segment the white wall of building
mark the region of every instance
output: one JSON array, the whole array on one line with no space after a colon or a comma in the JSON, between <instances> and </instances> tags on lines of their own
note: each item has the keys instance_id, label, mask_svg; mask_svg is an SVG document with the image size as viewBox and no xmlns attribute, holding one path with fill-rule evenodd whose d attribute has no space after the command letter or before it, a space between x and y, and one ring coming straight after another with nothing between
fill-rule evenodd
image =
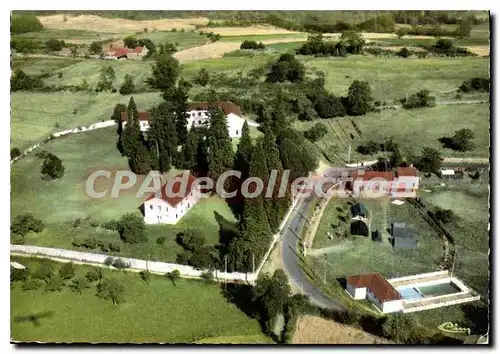
<instances>
[{"instance_id":1,"label":"white wall of building","mask_svg":"<svg viewBox=\"0 0 500 354\"><path fill-rule=\"evenodd\" d=\"M144 222L147 224L176 224L200 199L200 194L194 189L188 196L174 207L167 202L160 198L154 198L144 202Z\"/></svg>"},{"instance_id":2,"label":"white wall of building","mask_svg":"<svg viewBox=\"0 0 500 354\"><path fill-rule=\"evenodd\" d=\"M399 300L387 301L383 303L382 308L382 312L385 313L401 312L403 309L404 308L402 299Z\"/></svg>"}]
</instances>

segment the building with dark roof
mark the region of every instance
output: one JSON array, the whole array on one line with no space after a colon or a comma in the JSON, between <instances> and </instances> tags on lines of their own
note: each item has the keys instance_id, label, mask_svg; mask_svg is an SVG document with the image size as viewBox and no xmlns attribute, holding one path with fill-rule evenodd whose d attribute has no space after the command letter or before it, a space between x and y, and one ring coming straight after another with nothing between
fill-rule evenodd
<instances>
[{"instance_id":1,"label":"building with dark roof","mask_svg":"<svg viewBox=\"0 0 500 354\"><path fill-rule=\"evenodd\" d=\"M391 226L392 244L395 249L413 249L417 247L416 234L416 229L409 225L402 223L395 222Z\"/></svg>"},{"instance_id":2,"label":"building with dark roof","mask_svg":"<svg viewBox=\"0 0 500 354\"><path fill-rule=\"evenodd\" d=\"M375 305L380 311L384 313L399 312L403 310L403 299L396 289L379 273L371 273L346 277L346 291L355 299L366 299Z\"/></svg>"}]
</instances>

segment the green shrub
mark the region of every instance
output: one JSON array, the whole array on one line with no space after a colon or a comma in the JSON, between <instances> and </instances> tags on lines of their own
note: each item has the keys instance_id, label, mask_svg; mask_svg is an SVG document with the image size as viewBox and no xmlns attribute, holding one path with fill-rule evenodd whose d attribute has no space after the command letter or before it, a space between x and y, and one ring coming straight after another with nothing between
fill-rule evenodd
<instances>
[{"instance_id":1,"label":"green shrub","mask_svg":"<svg viewBox=\"0 0 500 354\"><path fill-rule=\"evenodd\" d=\"M42 232L45 226L44 223L40 220L34 217L33 213L27 213L25 214L19 215L15 217L11 225L11 232L18 235L22 236L26 235L30 230L37 233Z\"/></svg>"},{"instance_id":2,"label":"green shrub","mask_svg":"<svg viewBox=\"0 0 500 354\"><path fill-rule=\"evenodd\" d=\"M430 91L425 89L424 89L406 98L401 99L400 101L404 109L411 109L427 107L434 107L436 104L436 98L430 95Z\"/></svg>"},{"instance_id":3,"label":"green shrub","mask_svg":"<svg viewBox=\"0 0 500 354\"><path fill-rule=\"evenodd\" d=\"M17 148L12 148L10 154L11 160L15 158L20 156L21 154L20 150Z\"/></svg>"},{"instance_id":4,"label":"green shrub","mask_svg":"<svg viewBox=\"0 0 500 354\"><path fill-rule=\"evenodd\" d=\"M490 90L490 79L486 78L482 78L476 77L462 83L459 88L459 91L464 93L468 93L476 91L479 92L489 92Z\"/></svg>"},{"instance_id":5,"label":"green shrub","mask_svg":"<svg viewBox=\"0 0 500 354\"><path fill-rule=\"evenodd\" d=\"M118 259L115 259L112 265L116 268L119 269L123 269L131 267L129 266L131 265L124 260L120 258L116 258Z\"/></svg>"},{"instance_id":6,"label":"green shrub","mask_svg":"<svg viewBox=\"0 0 500 354\"><path fill-rule=\"evenodd\" d=\"M304 131L304 136L309 140L313 142L314 142L320 139L325 136L328 132L327 126L322 123L316 123L312 128L305 132Z\"/></svg>"},{"instance_id":7,"label":"green shrub","mask_svg":"<svg viewBox=\"0 0 500 354\"><path fill-rule=\"evenodd\" d=\"M115 262L113 257L107 257L104 262L105 265L109 266L113 265L114 261Z\"/></svg>"},{"instance_id":8,"label":"green shrub","mask_svg":"<svg viewBox=\"0 0 500 354\"><path fill-rule=\"evenodd\" d=\"M75 273L72 261L68 263L65 263L59 270L59 274L62 279L70 279L74 277Z\"/></svg>"},{"instance_id":9,"label":"green shrub","mask_svg":"<svg viewBox=\"0 0 500 354\"><path fill-rule=\"evenodd\" d=\"M46 156L42 164L41 169L42 178L46 180L50 180L62 178L64 174L65 169L63 165L61 160L56 156L52 154L48 154L50 155Z\"/></svg>"},{"instance_id":10,"label":"green shrub","mask_svg":"<svg viewBox=\"0 0 500 354\"><path fill-rule=\"evenodd\" d=\"M165 239L165 237L163 236L159 236L161 237L158 237L156 242L160 245L164 243Z\"/></svg>"}]
</instances>

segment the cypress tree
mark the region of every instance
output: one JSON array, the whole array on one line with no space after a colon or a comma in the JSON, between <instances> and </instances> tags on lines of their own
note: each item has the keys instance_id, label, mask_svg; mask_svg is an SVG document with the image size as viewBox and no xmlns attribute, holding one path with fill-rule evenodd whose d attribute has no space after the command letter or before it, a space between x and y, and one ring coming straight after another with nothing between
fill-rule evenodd
<instances>
[{"instance_id":1,"label":"cypress tree","mask_svg":"<svg viewBox=\"0 0 500 354\"><path fill-rule=\"evenodd\" d=\"M242 173L241 181L248 177L250 161L253 148L248 124L246 120L245 121L242 128L242 133L237 149L235 160L235 169Z\"/></svg>"},{"instance_id":2,"label":"cypress tree","mask_svg":"<svg viewBox=\"0 0 500 354\"><path fill-rule=\"evenodd\" d=\"M264 205L267 215L269 223L273 232L277 231L282 219L287 211L290 204L290 193L287 193L284 197L280 198L278 195L279 193L280 183L283 173L283 167L281 162L278 148L275 142L275 137L270 129L266 129L262 143L269 175L274 170L278 171L276 181L271 184L272 180L268 185L269 188L273 189L273 193L271 198L264 198Z\"/></svg>"},{"instance_id":3,"label":"cypress tree","mask_svg":"<svg viewBox=\"0 0 500 354\"><path fill-rule=\"evenodd\" d=\"M153 140L152 145L154 149L158 149L160 157L159 158L159 169L161 173L168 171L171 167L172 162L176 159L177 149L177 138L175 128L175 114L173 111L172 105L168 102L164 102L151 110L151 120L149 132L150 139Z\"/></svg>"},{"instance_id":4,"label":"cypress tree","mask_svg":"<svg viewBox=\"0 0 500 354\"><path fill-rule=\"evenodd\" d=\"M122 155L124 154L123 150L122 141L122 133L123 129L122 120L122 116L121 118L122 112L127 112L127 107L123 104L116 104L111 118L116 122L117 126L117 133L119 137L116 145L118 149Z\"/></svg>"},{"instance_id":5,"label":"cypress tree","mask_svg":"<svg viewBox=\"0 0 500 354\"><path fill-rule=\"evenodd\" d=\"M210 126L207 132L207 150L208 172L209 175L215 182L221 174L233 166L234 160L234 154L232 148L232 143L228 133L226 116L220 108L209 108Z\"/></svg>"},{"instance_id":6,"label":"cypress tree","mask_svg":"<svg viewBox=\"0 0 500 354\"><path fill-rule=\"evenodd\" d=\"M194 122L187 135L186 143L184 145L182 150L184 159L184 168L189 170L193 172L197 170L197 163L198 141L199 137L198 136L198 132L194 126Z\"/></svg>"},{"instance_id":7,"label":"cypress tree","mask_svg":"<svg viewBox=\"0 0 500 354\"><path fill-rule=\"evenodd\" d=\"M188 116L187 112L188 108L188 95L191 85L187 80L181 79L178 84L177 87L173 87L166 92L165 92L163 97L165 101L170 102L170 103L175 114L175 127L177 138L177 145L181 145L185 144L187 137L187 132Z\"/></svg>"},{"instance_id":8,"label":"cypress tree","mask_svg":"<svg viewBox=\"0 0 500 354\"><path fill-rule=\"evenodd\" d=\"M139 144L137 148L135 155L131 159L131 167L134 173L139 174L148 174L151 170L151 157L150 153L143 144Z\"/></svg>"},{"instance_id":9,"label":"cypress tree","mask_svg":"<svg viewBox=\"0 0 500 354\"><path fill-rule=\"evenodd\" d=\"M139 117L134 99L131 97L128 105L127 112L127 123L122 133L121 139L121 143L123 148L123 154L129 158L133 158L138 147L141 142L142 138L142 134L140 128L138 117Z\"/></svg>"}]
</instances>

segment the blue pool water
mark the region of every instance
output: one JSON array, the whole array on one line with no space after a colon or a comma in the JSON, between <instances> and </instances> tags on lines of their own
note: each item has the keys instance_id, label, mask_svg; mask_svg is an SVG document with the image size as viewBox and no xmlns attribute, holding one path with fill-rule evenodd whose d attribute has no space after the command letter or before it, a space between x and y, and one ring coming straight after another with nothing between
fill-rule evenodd
<instances>
[{"instance_id":1,"label":"blue pool water","mask_svg":"<svg viewBox=\"0 0 500 354\"><path fill-rule=\"evenodd\" d=\"M403 299L408 300L414 300L423 298L423 295L418 292L415 288L411 287L399 287L401 288L396 288L396 289L399 293Z\"/></svg>"}]
</instances>

